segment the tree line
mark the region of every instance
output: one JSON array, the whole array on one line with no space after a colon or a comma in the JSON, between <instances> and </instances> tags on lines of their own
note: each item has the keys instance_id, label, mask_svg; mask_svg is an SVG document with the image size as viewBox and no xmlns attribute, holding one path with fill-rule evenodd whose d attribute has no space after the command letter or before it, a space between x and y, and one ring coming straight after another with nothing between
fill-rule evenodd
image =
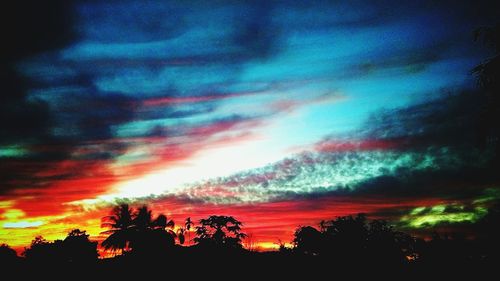
<instances>
[{"instance_id":1,"label":"tree line","mask_svg":"<svg viewBox=\"0 0 500 281\"><path fill-rule=\"evenodd\" d=\"M104 249L123 254L130 253L138 254L143 252L149 254L166 249L171 248L175 245L177 240L180 245L184 245L186 241L186 233L188 236L188 244L194 242L198 245L203 247L224 248L232 248L237 249L242 248L242 241L246 236L241 230L241 222L230 216L223 216L213 215L199 221L199 225L194 228L196 236L191 242L190 234L194 224L190 217L186 218L182 226L177 228L174 232L175 222L163 214L159 214L156 218L153 218L152 211L145 205L139 208L135 212L126 204L122 204L115 207L109 216L103 218L102 226L109 229L102 233L110 235L100 244Z\"/></svg>"},{"instance_id":2,"label":"tree line","mask_svg":"<svg viewBox=\"0 0 500 281\"><path fill-rule=\"evenodd\" d=\"M497 225L500 213L498 206L490 211L476 226L477 234L473 240L459 234L447 235L433 234L431 239L425 240L397 230L384 220L368 220L364 214L337 217L331 220L320 221L318 227L308 226L300 226L295 231L292 247L280 245L279 251L272 253L281 257L291 257L323 259L339 263L367 263L400 266L411 263L450 263L483 262L496 259L499 248ZM135 210L125 203L113 208L108 216L102 218L102 227L107 229L101 233L107 237L100 244L102 249L116 258L127 257L166 257L170 255L192 255L209 253L216 256L222 254L232 256L258 254L244 248L242 243L247 236L242 230L243 223L231 216L223 216L213 215L200 220L197 226L189 217L184 220L181 226L175 228L175 222L162 213L154 217L151 210L145 205ZM69 232L66 238L49 242L38 235L21 255L24 260L34 263L60 262L77 264L96 262L99 256L98 242L90 240L88 234L84 231L76 229ZM22 259L8 246L3 243L0 247L0 256L3 263L8 261L12 262ZM192 231L195 237L191 240Z\"/></svg>"}]
</instances>

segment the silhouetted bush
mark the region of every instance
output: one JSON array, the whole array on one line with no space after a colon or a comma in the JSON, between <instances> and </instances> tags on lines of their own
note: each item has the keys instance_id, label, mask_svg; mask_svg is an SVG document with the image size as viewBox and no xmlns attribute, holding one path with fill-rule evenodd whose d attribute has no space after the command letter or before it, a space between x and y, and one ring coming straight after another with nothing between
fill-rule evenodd
<instances>
[{"instance_id":1,"label":"silhouetted bush","mask_svg":"<svg viewBox=\"0 0 500 281\"><path fill-rule=\"evenodd\" d=\"M89 235L84 231L76 229L69 232L67 237L63 240L55 240L53 243L46 240L41 236L37 236L32 242L29 248L26 248L23 254L27 260L33 263L85 263L94 262L97 260L98 254L97 249L98 243L89 240Z\"/></svg>"},{"instance_id":2,"label":"silhouetted bush","mask_svg":"<svg viewBox=\"0 0 500 281\"><path fill-rule=\"evenodd\" d=\"M14 263L18 261L18 257L16 251L11 248L7 245L5 244L1 244L0 247L0 264L10 264Z\"/></svg>"}]
</instances>

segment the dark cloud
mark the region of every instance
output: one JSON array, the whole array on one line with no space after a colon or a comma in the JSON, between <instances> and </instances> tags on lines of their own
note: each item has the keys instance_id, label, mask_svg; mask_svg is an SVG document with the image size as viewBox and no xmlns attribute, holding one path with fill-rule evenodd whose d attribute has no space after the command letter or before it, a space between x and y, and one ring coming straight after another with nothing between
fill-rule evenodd
<instances>
[{"instance_id":1,"label":"dark cloud","mask_svg":"<svg viewBox=\"0 0 500 281\"><path fill-rule=\"evenodd\" d=\"M144 110L141 114L141 118L147 119L168 118L173 119L177 119L204 114L211 113L209 112L214 112L216 106L204 104L202 105L196 103L196 105L184 106L186 107L178 106L173 107L171 106L166 106L158 108L155 108L151 110Z\"/></svg>"},{"instance_id":2,"label":"dark cloud","mask_svg":"<svg viewBox=\"0 0 500 281\"><path fill-rule=\"evenodd\" d=\"M462 92L457 94L447 94L438 98L403 108L381 111L373 115L360 130L352 134L345 142L330 149L303 153L264 167L223 178L213 179L202 184L191 194L196 197L206 191L205 198L210 201L211 192L221 197L227 196L226 202L238 202L249 197L257 201L278 200L313 200L325 197L339 197L351 200L363 200L368 199L413 201L440 198L444 200L469 202L474 198L479 198L489 187L497 185L500 179L492 163L494 156L492 147L483 147L476 142L478 131L478 118L481 108L481 95L476 92ZM352 145L348 142L362 140L362 144ZM337 142L336 136L323 141Z\"/></svg>"},{"instance_id":3,"label":"dark cloud","mask_svg":"<svg viewBox=\"0 0 500 281\"><path fill-rule=\"evenodd\" d=\"M49 108L49 106L46 102L39 100L10 99L8 100L3 100L0 104L0 145L4 145L21 142L30 141L45 137L50 134L49 130L51 123Z\"/></svg>"},{"instance_id":4,"label":"dark cloud","mask_svg":"<svg viewBox=\"0 0 500 281\"><path fill-rule=\"evenodd\" d=\"M376 200L383 202L399 201L406 202L431 200L437 198L443 201L447 201L470 202L471 198L478 198L485 193L485 191L500 180L500 178L493 173L493 169L484 170L484 168L471 168L459 167L461 168L453 171L403 171L394 175L385 175L367 179L358 183L347 186L338 186L317 188L312 192L294 192L286 191L282 192L278 191L273 192L271 196L272 200L314 200L325 197L340 198L354 202Z\"/></svg>"},{"instance_id":5,"label":"dark cloud","mask_svg":"<svg viewBox=\"0 0 500 281\"><path fill-rule=\"evenodd\" d=\"M47 171L53 169L62 161L96 161L100 163L110 160L124 152L129 144L116 142L106 143L114 137L112 128L131 120L179 119L214 112L215 103L201 105L193 104L189 107L174 105L153 109L138 108L141 99L137 94L127 95L98 89L95 85L97 79L128 67L149 67L158 70L166 65L203 64L217 62L230 62L234 59L263 56L272 45L272 38L267 27L269 15L265 16L266 6L247 6L250 16L242 18L235 41L242 53L218 54L211 56L201 56L191 55L172 57L167 62L156 57L149 60L129 58L119 60L106 58L89 63L68 61L50 52L59 48L70 47L78 35L98 42L125 43L164 40L181 35L189 29L183 24L184 11L175 5L137 2L114 2L110 5L91 1L76 1L77 6L55 1L49 5L14 5L12 10L4 10L12 16L3 19L19 23L8 35L8 52L3 53L10 64L8 71L1 71L7 95L3 95L0 107L0 143L10 145L19 144L29 152L21 157L12 157L2 160L2 194L16 188L44 186L53 181L81 176L86 171L75 169L61 172L54 176L42 175ZM159 125L146 132L139 132L136 137L177 136L189 136L196 133L200 137L229 128L244 121L233 116L198 124L201 129L186 133L186 127L180 126L173 128ZM36 75L20 76L14 70L14 63L18 63L29 56L33 58L33 62L52 61L54 69L70 69L70 75L58 77L51 71ZM166 94L174 97L185 96L183 92L175 89ZM73 28L77 21L94 23L84 27ZM143 16L139 17L132 12L139 8ZM37 93L28 95L28 90L36 89ZM168 20L164 20L164 15L169 15Z\"/></svg>"},{"instance_id":6,"label":"dark cloud","mask_svg":"<svg viewBox=\"0 0 500 281\"><path fill-rule=\"evenodd\" d=\"M56 0L43 2L24 0L18 1L10 1L2 6L0 21L1 21L2 49L1 57L3 62L13 62L38 53L53 50L69 43L75 39L75 35L73 23L74 10L71 1Z\"/></svg>"},{"instance_id":7,"label":"dark cloud","mask_svg":"<svg viewBox=\"0 0 500 281\"><path fill-rule=\"evenodd\" d=\"M465 167L461 166L455 170L423 171L409 171L389 176L383 176L372 178L353 186L345 188L341 188L330 193L354 198L358 197L395 199L410 199L441 198L449 200L467 200L471 198L476 198L483 193L485 189L498 182L500 178L492 173L492 169L488 169L473 167Z\"/></svg>"},{"instance_id":8,"label":"dark cloud","mask_svg":"<svg viewBox=\"0 0 500 281\"><path fill-rule=\"evenodd\" d=\"M72 6L66 1L51 1L44 3L37 1L10 1L2 6L0 17L0 28L2 36L2 45L0 55L0 82L1 86L0 105L0 145L27 139L31 139L47 135L51 120L48 105L40 100L28 100L26 96L30 80L18 74L14 68L14 64L24 58L61 47L75 39L72 29Z\"/></svg>"},{"instance_id":9,"label":"dark cloud","mask_svg":"<svg viewBox=\"0 0 500 281\"><path fill-rule=\"evenodd\" d=\"M91 146L85 143L112 138L110 127L131 119L133 115L133 99L118 94L108 93L104 95L98 94L92 84L92 76L81 74L57 81L56 86L61 87L68 86L79 87L82 92L64 91L56 95L48 92L44 95L29 95L31 88L37 88L38 92L50 91L54 85L54 81L45 82L19 74L15 65L31 57L52 57L51 53L76 41L78 37L75 26L75 1L18 1L5 4L1 11L1 26L3 39L1 57L1 77L2 93L0 97L0 145L21 147L26 153L2 158L0 172L1 194L6 193L14 189L23 188L43 187L55 181L77 177L87 172L84 167L90 168L81 161L93 160L98 164L119 155L123 150L123 144L103 144ZM80 161L82 166L78 169L63 169L55 174L47 172L59 167L62 161Z\"/></svg>"},{"instance_id":10,"label":"dark cloud","mask_svg":"<svg viewBox=\"0 0 500 281\"><path fill-rule=\"evenodd\" d=\"M0 13L0 26L2 37L2 50L0 54L1 65L0 70L0 146L31 144L36 143L42 139L46 140L51 138L51 131L53 118L51 114L49 105L44 101L37 99L28 99L27 91L31 83L30 79L20 75L16 72L15 63L28 57L45 52L49 52L65 45L75 39L75 35L73 31L72 18L73 13L72 6L68 1L50 1L46 2L34 1L11 1L2 5ZM36 156L33 160L21 159L13 160L4 158L0 163L0 182L2 186L0 193L4 193L23 181L29 181L38 172L45 168L42 163L24 165L26 161L37 161ZM56 157L60 157L65 152L59 152Z\"/></svg>"},{"instance_id":11,"label":"dark cloud","mask_svg":"<svg viewBox=\"0 0 500 281\"><path fill-rule=\"evenodd\" d=\"M60 125L59 130L63 133L69 133L71 137L78 138L78 141L101 140L112 138L111 126L120 124L133 119L134 115L134 103L135 99L119 94L108 93L106 94L94 93L90 91L88 92L78 93L74 93L70 95L64 95L58 98L63 99L55 102L54 110Z\"/></svg>"},{"instance_id":12,"label":"dark cloud","mask_svg":"<svg viewBox=\"0 0 500 281\"><path fill-rule=\"evenodd\" d=\"M90 21L95 22L97 26L106 26L106 29L97 30L93 28L84 28L79 31L83 37L90 38L95 41L107 43L109 42L113 43L122 42L126 43L162 40L177 36L186 31L186 27L184 22L185 8L174 1L78 1L79 6L77 20L84 22ZM136 13L140 10L140 14Z\"/></svg>"},{"instance_id":13,"label":"dark cloud","mask_svg":"<svg viewBox=\"0 0 500 281\"><path fill-rule=\"evenodd\" d=\"M234 23L234 28L236 31L234 37L235 44L240 47L249 58L266 58L274 54L277 50L277 41L280 40L278 27L272 24L273 10L273 1L257 1L259 2L252 3L238 12L241 14Z\"/></svg>"},{"instance_id":14,"label":"dark cloud","mask_svg":"<svg viewBox=\"0 0 500 281\"><path fill-rule=\"evenodd\" d=\"M476 92L451 93L445 89L441 92L431 93L436 97L430 101L424 102L404 108L399 108L388 110L382 110L373 114L366 123L361 133L362 137L370 139L390 139L407 138L411 146L446 145L474 145L478 138L480 123L479 115L482 109L482 97L480 93Z\"/></svg>"}]
</instances>

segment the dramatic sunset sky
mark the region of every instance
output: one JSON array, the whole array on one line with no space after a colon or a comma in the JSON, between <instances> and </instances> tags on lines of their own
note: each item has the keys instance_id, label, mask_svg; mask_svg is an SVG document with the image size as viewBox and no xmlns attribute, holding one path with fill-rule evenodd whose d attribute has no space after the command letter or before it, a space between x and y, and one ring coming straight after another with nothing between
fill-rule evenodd
<instances>
[{"instance_id":1,"label":"dramatic sunset sky","mask_svg":"<svg viewBox=\"0 0 500 281\"><path fill-rule=\"evenodd\" d=\"M317 225L320 220L362 212L373 218L383 218L412 233L428 233L436 227L465 229L487 213L488 202L500 196L498 178L487 168L491 152L476 143L475 126L480 106L471 69L492 54L479 42L474 42L474 28L496 23L495 7L487 2L437 1L180 1L123 1L78 1L74 3L15 7L16 19L3 25L11 28L2 69L0 112L0 241L18 249L29 244L34 236L41 235L50 240L62 238L73 228L86 229L94 239L101 239L100 220L115 202L126 201L135 206L146 203L157 213L163 212L180 224L189 216L195 220L214 214L233 215L244 223L244 230L261 249L276 247L278 241L289 242L297 225Z\"/></svg>"}]
</instances>

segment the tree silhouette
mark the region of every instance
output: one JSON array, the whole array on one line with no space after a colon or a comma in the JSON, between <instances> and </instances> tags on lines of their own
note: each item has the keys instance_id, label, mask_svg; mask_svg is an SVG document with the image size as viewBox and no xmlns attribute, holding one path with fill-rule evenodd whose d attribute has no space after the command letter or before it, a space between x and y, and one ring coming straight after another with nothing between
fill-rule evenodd
<instances>
[{"instance_id":1,"label":"tree silhouette","mask_svg":"<svg viewBox=\"0 0 500 281\"><path fill-rule=\"evenodd\" d=\"M152 211L145 205L144 205L139 208L138 208L132 221L133 228L137 231L141 232L154 228L155 226L153 223L152 215Z\"/></svg>"},{"instance_id":2,"label":"tree silhouette","mask_svg":"<svg viewBox=\"0 0 500 281\"><path fill-rule=\"evenodd\" d=\"M242 241L246 236L246 234L241 232L242 223L231 216L220 216L214 215L204 219L199 220L201 225L196 227L196 236L195 241L199 244L205 246L212 246L216 248L242 248Z\"/></svg>"},{"instance_id":3,"label":"tree silhouette","mask_svg":"<svg viewBox=\"0 0 500 281\"><path fill-rule=\"evenodd\" d=\"M190 231L193 225L193 222L192 222L190 217L188 217L187 219L186 217L185 224L185 228L187 232L188 236L188 246L191 243L190 234L191 231Z\"/></svg>"},{"instance_id":4,"label":"tree silhouette","mask_svg":"<svg viewBox=\"0 0 500 281\"><path fill-rule=\"evenodd\" d=\"M1 244L0 247L0 264L7 265L14 263L18 260L18 257L16 251L14 250L6 244Z\"/></svg>"},{"instance_id":5,"label":"tree silhouette","mask_svg":"<svg viewBox=\"0 0 500 281\"><path fill-rule=\"evenodd\" d=\"M121 204L113 208L111 215L107 216L102 219L101 227L111 228L110 229L101 233L110 235L100 244L107 250L112 250L115 254L118 249L122 254L127 248L132 238L132 225L133 227L132 210L128 204Z\"/></svg>"},{"instance_id":6,"label":"tree silhouette","mask_svg":"<svg viewBox=\"0 0 500 281\"><path fill-rule=\"evenodd\" d=\"M309 226L304 226L297 229L294 234L294 238L293 242L295 246L295 250L300 253L305 254L316 255L320 253L321 249L324 245L323 243L322 233L313 227Z\"/></svg>"},{"instance_id":7,"label":"tree silhouette","mask_svg":"<svg viewBox=\"0 0 500 281\"><path fill-rule=\"evenodd\" d=\"M363 213L356 216L348 216L338 217L335 219L327 222L325 226L325 239L326 243L325 247L329 253L336 253L337 256L347 260L354 260L363 256L362 254L365 248L368 235L368 230L366 217Z\"/></svg>"},{"instance_id":8,"label":"tree silhouette","mask_svg":"<svg viewBox=\"0 0 500 281\"><path fill-rule=\"evenodd\" d=\"M41 236L37 236L32 242L29 248L26 248L22 255L29 261L42 264L47 263L76 263L80 264L84 263L95 262L98 256L97 247L97 242L89 241L89 235L84 231L78 229L74 229L68 233L67 237L63 240L55 240L53 243L46 240Z\"/></svg>"},{"instance_id":9,"label":"tree silhouette","mask_svg":"<svg viewBox=\"0 0 500 281\"><path fill-rule=\"evenodd\" d=\"M103 218L102 226L112 228L102 233L107 234L111 234L100 244L106 249L110 249L113 251L119 250L123 253L124 251L132 253L137 256L155 255L160 254L166 249L175 245L176 233L172 230L175 224L173 220L169 220L164 214L159 214L156 219L153 219L152 211L145 205L138 208L135 212L126 204L122 204L114 208L111 215Z\"/></svg>"},{"instance_id":10,"label":"tree silhouette","mask_svg":"<svg viewBox=\"0 0 500 281\"><path fill-rule=\"evenodd\" d=\"M175 222L167 217L167 216L163 214L159 214L153 223L152 228L154 230L157 232L162 233L169 236L173 239L177 236L175 232L174 233ZM183 244L183 241L182 243L179 244ZM175 244L175 239L174 242Z\"/></svg>"},{"instance_id":11,"label":"tree silhouette","mask_svg":"<svg viewBox=\"0 0 500 281\"><path fill-rule=\"evenodd\" d=\"M96 260L98 256L97 247L97 242L93 242L89 240L89 236L86 231L82 231L78 229L75 229L69 232L67 237L63 241L64 252L65 260L72 262L91 262Z\"/></svg>"},{"instance_id":12,"label":"tree silhouette","mask_svg":"<svg viewBox=\"0 0 500 281\"><path fill-rule=\"evenodd\" d=\"M41 236L36 236L29 247L25 249L22 254L29 262L34 264L61 263L69 262L70 261L67 257L65 249L63 240L56 240L52 242L47 241Z\"/></svg>"},{"instance_id":13,"label":"tree silhouette","mask_svg":"<svg viewBox=\"0 0 500 281\"><path fill-rule=\"evenodd\" d=\"M160 213L154 222L154 226L152 227L159 229L157 228L165 230L166 229L171 229L175 226L175 222L173 220L169 220L166 215Z\"/></svg>"},{"instance_id":14,"label":"tree silhouette","mask_svg":"<svg viewBox=\"0 0 500 281\"><path fill-rule=\"evenodd\" d=\"M30 261L40 262L44 261L53 260L60 261L61 253L57 251L54 245L57 241L58 245L61 241L59 240L52 243L46 240L41 236L36 236L32 241L30 246L23 251L23 256Z\"/></svg>"},{"instance_id":15,"label":"tree silhouette","mask_svg":"<svg viewBox=\"0 0 500 281\"><path fill-rule=\"evenodd\" d=\"M184 244L185 240L185 230L186 232L185 228L179 228L177 232L177 236L179 240L179 242L181 245Z\"/></svg>"},{"instance_id":16,"label":"tree silhouette","mask_svg":"<svg viewBox=\"0 0 500 281\"><path fill-rule=\"evenodd\" d=\"M488 212L482 219L478 221L476 226L478 237L477 237L483 245L482 246L483 250L481 251L490 259L495 259L499 260L498 255L500 251L500 228L498 227L498 223L500 220L500 200L496 199L493 203L492 201L490 208L488 208Z\"/></svg>"},{"instance_id":17,"label":"tree silhouette","mask_svg":"<svg viewBox=\"0 0 500 281\"><path fill-rule=\"evenodd\" d=\"M368 226L367 244L366 246L367 254L371 262L389 264L403 263L406 261L407 257L412 255L414 238L404 233L395 231L393 227L383 220L372 220Z\"/></svg>"},{"instance_id":18,"label":"tree silhouette","mask_svg":"<svg viewBox=\"0 0 500 281\"><path fill-rule=\"evenodd\" d=\"M365 214L358 214L356 217L348 216L338 217L333 220L320 222L320 231L311 226L301 227L295 231L294 239L295 251L305 254L310 254L315 255L320 254L332 256L344 260L353 260L363 256L364 251L366 248L366 243L368 236L368 228Z\"/></svg>"},{"instance_id":19,"label":"tree silhouette","mask_svg":"<svg viewBox=\"0 0 500 281\"><path fill-rule=\"evenodd\" d=\"M200 225L196 227L196 247L177 247L167 250L175 245L173 230L174 222L161 213L154 219L151 211L145 205L134 212L127 206L119 206L113 209L113 214L131 213L131 223L127 229L132 233L127 241L131 246L126 256L106 261L97 260L97 243L90 241L87 233L78 229L72 230L64 240L48 241L38 235L23 253L27 265L68 265L72 267L82 265L86 268L118 269L122 272L127 272L123 266L151 266L152 262L170 260L176 267L186 258L208 270L215 268L219 269L240 270L238 266L252 261L263 267L282 262L312 272L322 272L328 269L321 266L328 263L335 266L331 270L342 270L353 265L359 268L375 269L390 272L403 272L402 270L413 269L424 272L431 272L439 268L464 268L468 266L497 264L498 260L497 224L500 206L491 202L490 211L477 225L480 240L471 240L460 234L442 235L435 233L430 241L415 238L405 233L397 231L384 220L367 220L366 215L347 216L321 221L319 228L308 226L299 227L294 234L294 248L287 248L281 241L279 251L272 253L259 253L242 249L242 239L248 237L240 231L242 223L230 216L213 216L200 220ZM3 244L0 248L0 258L8 264L21 265L20 258L16 258L15 252ZM182 227L177 230L179 241L183 245L186 228ZM99 267L88 266L94 263ZM158 267L153 267L157 273Z\"/></svg>"},{"instance_id":20,"label":"tree silhouette","mask_svg":"<svg viewBox=\"0 0 500 281\"><path fill-rule=\"evenodd\" d=\"M407 256L412 256L414 253L414 239L409 235L397 231L385 221L381 220L374 220L369 222L364 214L359 214L356 216L348 216L338 217L329 221L324 220L319 223L320 230L310 226L299 227L295 232L293 241L295 246L294 251L301 254L328 257L337 262L368 262L372 264L387 265L404 264L407 260Z\"/></svg>"},{"instance_id":21,"label":"tree silhouette","mask_svg":"<svg viewBox=\"0 0 500 281\"><path fill-rule=\"evenodd\" d=\"M175 243L175 239L176 235L171 228L173 228L175 224L173 220L169 220L166 215L160 214L154 221L152 217L152 212L145 204L137 210L134 220L133 231L134 229L134 237L132 243L132 248L135 253L139 255L160 254L166 249L173 246Z\"/></svg>"}]
</instances>

